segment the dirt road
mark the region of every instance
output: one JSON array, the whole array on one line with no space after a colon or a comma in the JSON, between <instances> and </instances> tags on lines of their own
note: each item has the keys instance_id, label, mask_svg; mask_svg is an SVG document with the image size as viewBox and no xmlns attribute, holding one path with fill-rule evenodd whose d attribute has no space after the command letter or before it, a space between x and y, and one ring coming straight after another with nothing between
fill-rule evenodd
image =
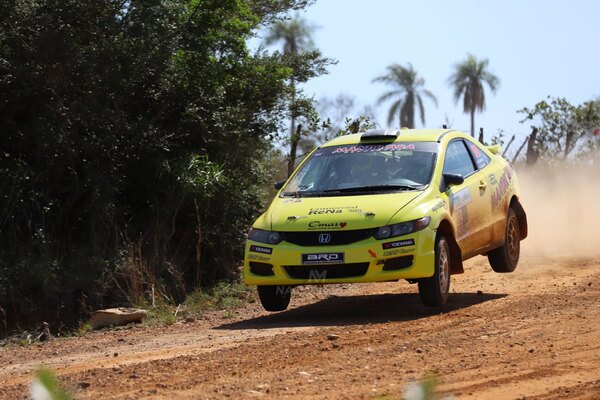
<instances>
[{"instance_id":1,"label":"dirt road","mask_svg":"<svg viewBox=\"0 0 600 400\"><path fill-rule=\"evenodd\" d=\"M136 326L128 329L91 332L82 337L56 340L37 345L0 348L0 399L27 398L33 369L42 364L56 371L63 385L71 389L76 399L173 399L274 397L279 398L402 398L402 390L408 383L434 373L440 381L440 392L464 399L600 399L600 240L597 233L600 222L597 209L600 187L590 184L590 175L562 169L556 175L545 169L533 176L521 175L525 206L530 222L530 236L523 244L521 261L513 274L493 273L484 256L467 261L465 274L452 277L450 302L441 311L421 306L416 287L405 282L297 288L289 311L273 314L265 313L257 302L238 310L212 313L202 320L158 328Z\"/></svg>"},{"instance_id":2,"label":"dirt road","mask_svg":"<svg viewBox=\"0 0 600 400\"><path fill-rule=\"evenodd\" d=\"M461 399L560 399L565 398L600 399L600 264L599 260L524 258L515 273L499 275L492 272L485 258L479 257L468 262L466 274L453 277L451 302L442 311L427 309L420 304L415 286L397 282L372 285L350 285L307 288L299 290L290 311L273 314L264 313L256 302L236 311L233 319L228 312L213 313L205 320L159 328L141 327L88 333L85 337L56 340L38 345L0 349L0 399L27 398L32 369L41 364L54 368L64 385L72 389L76 398L167 399L264 397L373 398L384 395L401 399L404 385L434 372L441 382L440 390Z\"/></svg>"}]
</instances>

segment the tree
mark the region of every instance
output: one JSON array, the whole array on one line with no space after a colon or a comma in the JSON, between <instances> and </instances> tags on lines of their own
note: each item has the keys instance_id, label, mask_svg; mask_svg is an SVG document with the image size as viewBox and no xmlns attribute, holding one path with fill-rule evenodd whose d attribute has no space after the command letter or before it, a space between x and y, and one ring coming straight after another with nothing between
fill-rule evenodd
<instances>
[{"instance_id":1,"label":"tree","mask_svg":"<svg viewBox=\"0 0 600 400\"><path fill-rule=\"evenodd\" d=\"M599 145L598 138L594 136L594 131L600 124L600 103L596 101L589 101L577 106L571 104L564 98L553 98L548 95L547 100L540 101L532 108L525 107L518 111L526 116L520 123L528 121L532 123L531 127L537 131L533 145L537 154L542 158L549 159L561 158L563 159L596 150ZM579 145L585 142L583 146Z\"/></svg>"},{"instance_id":2,"label":"tree","mask_svg":"<svg viewBox=\"0 0 600 400\"><path fill-rule=\"evenodd\" d=\"M310 26L306 21L298 16L292 19L279 21L275 22L269 32L265 39L265 45L271 45L279 42L283 42L283 54L293 57L297 56L299 53L306 52L313 49L314 45L312 38L312 34L314 27ZM302 125L297 125L296 121L300 113L298 107L298 101L297 80L294 72L290 78L291 99L290 100L290 131L289 138L290 150L287 169L289 177L294 169L297 156L297 152L298 144L302 136Z\"/></svg>"},{"instance_id":3,"label":"tree","mask_svg":"<svg viewBox=\"0 0 600 400\"><path fill-rule=\"evenodd\" d=\"M292 57L249 52L246 43L260 27L305 4L305 0L206 1L192 0L111 0L92 2L85 0L16 0L0 2L0 195L0 310L6 310L0 319L25 324L40 317L49 322L76 323L77 313L108 305L124 304L127 296L141 302L151 286L158 297L179 300L194 287L237 277L248 225L263 208L263 186L270 177L268 163L273 147L272 139L286 121L290 78L300 81L323 72L320 56L310 52ZM126 292L137 286L135 297ZM299 106L310 107L308 100Z\"/></svg>"},{"instance_id":4,"label":"tree","mask_svg":"<svg viewBox=\"0 0 600 400\"><path fill-rule=\"evenodd\" d=\"M463 113L470 113L471 125L471 136L475 137L475 127L474 116L476 111L482 112L485 108L485 93L483 83L487 84L491 91L495 93L500 84L499 78L488 71L489 60L485 59L480 61L473 54L468 54L466 60L454 66L454 73L449 77L448 81L450 85L454 90L454 98L457 103L462 96L463 100Z\"/></svg>"},{"instance_id":5,"label":"tree","mask_svg":"<svg viewBox=\"0 0 600 400\"><path fill-rule=\"evenodd\" d=\"M359 118L363 120L374 121L374 113L370 106L366 106L359 110L357 108L356 101L354 97L344 93L340 93L334 98L323 97L317 101L316 106L321 124L316 126L317 129L311 130L302 138L299 144L299 148L304 155L316 147L334 138L347 128L349 122Z\"/></svg>"},{"instance_id":6,"label":"tree","mask_svg":"<svg viewBox=\"0 0 600 400\"><path fill-rule=\"evenodd\" d=\"M393 64L387 67L388 72L386 74L373 79L373 82L381 82L392 85L395 88L385 93L378 99L377 103L380 104L391 99L395 99L389 110L388 117L388 124L391 125L398 114L399 116L400 127L415 128L414 117L415 107L418 106L422 124L425 125L425 111L422 96L425 96L432 100L437 108L437 99L430 91L424 88L425 80L418 75L410 62L407 68L398 64Z\"/></svg>"}]
</instances>

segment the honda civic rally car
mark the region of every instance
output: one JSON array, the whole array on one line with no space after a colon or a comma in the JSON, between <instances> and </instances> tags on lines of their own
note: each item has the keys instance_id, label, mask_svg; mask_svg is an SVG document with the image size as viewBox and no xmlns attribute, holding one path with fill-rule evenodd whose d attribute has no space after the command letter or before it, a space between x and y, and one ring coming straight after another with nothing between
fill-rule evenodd
<instances>
[{"instance_id":1,"label":"honda civic rally car","mask_svg":"<svg viewBox=\"0 0 600 400\"><path fill-rule=\"evenodd\" d=\"M485 146L468 135L454 130L401 130L371 130L364 133L338 137L312 151L284 184L277 185L279 190L267 211L260 216L249 231L244 260L244 280L249 285L256 285L261 303L267 311L281 311L288 307L293 286L310 284L372 282L404 279L417 284L422 302L429 306L442 306L448 298L451 274L463 273L463 261L477 255L486 255L493 270L500 273L513 272L519 260L520 243L527 235L527 218L521 203L517 176L511 164L499 155L499 146Z\"/></svg>"}]
</instances>

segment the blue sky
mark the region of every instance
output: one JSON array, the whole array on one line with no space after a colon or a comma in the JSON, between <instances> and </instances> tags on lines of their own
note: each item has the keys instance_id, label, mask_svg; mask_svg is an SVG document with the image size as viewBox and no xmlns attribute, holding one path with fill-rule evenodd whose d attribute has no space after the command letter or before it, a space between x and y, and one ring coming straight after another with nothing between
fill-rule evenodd
<instances>
[{"instance_id":1,"label":"blue sky","mask_svg":"<svg viewBox=\"0 0 600 400\"><path fill-rule=\"evenodd\" d=\"M467 52L490 61L489 69L501 79L501 85L495 96L489 91L486 99L487 107L483 114L476 114L476 126L485 128L486 135L492 135L503 129L509 138L514 133L523 138L531 131L528 125L520 124L521 115L515 110L534 104L549 95L565 97L575 105L600 96L600 1L588 0L555 1L527 0L480 1L470 0L445 1L423 0L419 1L387 0L318 0L299 15L318 27L314 33L314 42L324 55L338 60L338 64L330 68L330 74L312 80L304 86L304 91L318 99L324 96L334 99L340 92L354 97L360 109L365 105L375 106L376 100L388 88L382 83L372 83L373 78L384 73L388 65L395 63L406 65L409 61L425 81L425 86L435 94L439 103L438 108L425 98L427 127L441 127L447 116L453 128L470 131L469 115L462 113L462 103L455 104L447 80L454 64L466 58ZM381 126L386 126L389 102L375 108L377 120Z\"/></svg>"}]
</instances>

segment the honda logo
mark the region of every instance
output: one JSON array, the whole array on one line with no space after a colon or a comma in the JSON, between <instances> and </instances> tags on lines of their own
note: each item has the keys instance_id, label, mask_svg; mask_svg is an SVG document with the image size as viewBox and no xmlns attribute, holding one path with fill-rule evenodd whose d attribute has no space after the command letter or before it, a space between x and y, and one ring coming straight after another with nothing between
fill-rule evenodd
<instances>
[{"instance_id":1,"label":"honda logo","mask_svg":"<svg viewBox=\"0 0 600 400\"><path fill-rule=\"evenodd\" d=\"M324 244L330 243L331 239L331 234L323 233L324 234L320 234L318 239L319 243Z\"/></svg>"}]
</instances>

